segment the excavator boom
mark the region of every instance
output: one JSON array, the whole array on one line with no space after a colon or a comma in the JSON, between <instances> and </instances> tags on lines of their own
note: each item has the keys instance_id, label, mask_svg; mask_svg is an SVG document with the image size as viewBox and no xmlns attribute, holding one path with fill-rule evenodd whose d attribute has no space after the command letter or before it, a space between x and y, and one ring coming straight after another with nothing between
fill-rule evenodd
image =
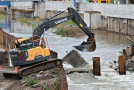
<instances>
[{"instance_id":1,"label":"excavator boom","mask_svg":"<svg viewBox=\"0 0 134 90\"><path fill-rule=\"evenodd\" d=\"M48 18L43 22L41 23L34 29L33 36L35 35L42 36L42 34L50 28L65 22L71 20L75 22L88 37L87 42L83 42L82 44L78 46L74 46L75 48L81 51L90 51L88 52L93 51L95 51L96 47L96 45L94 37L94 33L91 32L91 29L90 31L86 24L83 20L79 15L77 11L72 8L69 8L67 9L69 14L63 17L58 18L54 19L53 18L59 15L65 11L60 11L56 14L55 15ZM38 38L33 38L36 39Z\"/></svg>"}]
</instances>

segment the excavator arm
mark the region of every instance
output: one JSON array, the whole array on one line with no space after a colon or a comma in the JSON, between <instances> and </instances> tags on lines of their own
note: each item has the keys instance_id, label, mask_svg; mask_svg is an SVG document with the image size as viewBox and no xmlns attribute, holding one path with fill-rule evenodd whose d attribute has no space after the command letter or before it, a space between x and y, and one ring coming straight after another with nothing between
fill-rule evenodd
<instances>
[{"instance_id":1,"label":"excavator arm","mask_svg":"<svg viewBox=\"0 0 134 90\"><path fill-rule=\"evenodd\" d=\"M75 22L85 33L86 34L89 36L90 39L91 36L94 37L94 33L93 33L90 31L89 30L86 24L76 11L72 8L68 8L68 10L69 14L66 16L54 19L52 19L65 11L61 11L56 14L55 15L48 18L43 22L41 23L34 29L33 36L35 35L42 36L42 34L44 33L44 29L46 32L48 29L58 25L67 21L71 20Z\"/></svg>"},{"instance_id":2,"label":"excavator arm","mask_svg":"<svg viewBox=\"0 0 134 90\"><path fill-rule=\"evenodd\" d=\"M69 14L63 17L58 18L54 19L53 18L59 15L65 11L60 11L56 14L55 15L48 18L44 21L41 23L34 29L33 36L35 35L42 36L42 34L50 28L51 28L60 24L70 20L74 21L81 29L82 30L83 30L88 37L87 42L83 42L82 44L78 46L74 46L75 48L81 51L94 51L96 49L96 45L94 37L94 33L91 32L88 28L86 24L83 20L79 15L76 10L75 10L72 8L68 8L68 12ZM39 38L35 38L33 39L37 39Z\"/></svg>"}]
</instances>

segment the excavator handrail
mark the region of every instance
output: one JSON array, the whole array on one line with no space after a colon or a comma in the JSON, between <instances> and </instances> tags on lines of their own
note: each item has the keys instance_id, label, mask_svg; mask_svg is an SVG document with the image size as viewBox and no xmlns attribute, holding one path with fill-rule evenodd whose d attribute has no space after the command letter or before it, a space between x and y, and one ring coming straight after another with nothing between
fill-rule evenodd
<instances>
[{"instance_id":1,"label":"excavator handrail","mask_svg":"<svg viewBox=\"0 0 134 90\"><path fill-rule=\"evenodd\" d=\"M47 38L43 38L37 35L33 35L35 36L32 36L32 40L33 46L34 48L34 42L42 40L41 44L42 43L43 44L43 48L46 48L45 41L43 40L46 40L46 43L49 50L49 47ZM33 40L34 37L39 37L39 39ZM38 42L37 45L38 46L39 46Z\"/></svg>"}]
</instances>

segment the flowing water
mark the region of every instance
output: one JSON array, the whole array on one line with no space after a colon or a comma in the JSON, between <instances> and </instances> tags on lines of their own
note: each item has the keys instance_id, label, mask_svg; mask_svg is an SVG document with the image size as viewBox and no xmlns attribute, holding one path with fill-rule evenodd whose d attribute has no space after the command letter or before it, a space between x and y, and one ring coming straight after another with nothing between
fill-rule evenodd
<instances>
[{"instance_id":1,"label":"flowing water","mask_svg":"<svg viewBox=\"0 0 134 90\"><path fill-rule=\"evenodd\" d=\"M134 86L134 74L133 72L129 72L127 71L126 75L119 75L118 72L114 71L113 69L109 68L110 63L108 62L118 61L118 56L122 54L118 53L123 50L121 49L126 49L127 46L131 46L131 42L128 41L124 35L106 32L107 31L96 30L98 31L94 31L95 35L96 42L97 46L96 51L92 52L79 52L81 55L89 64L82 68L92 69L92 57L100 57L101 69L101 76L93 76L92 73L74 73L67 75L68 86L69 90L133 90ZM58 54L58 58L62 58L68 53L75 48L71 47L77 45L81 44L82 41L86 41L87 37L88 36L76 37L72 37L74 38L68 37L62 37L58 35L51 33L51 29L44 33L46 34L44 35L48 40L49 48L52 50L57 52ZM17 37L24 37L24 38L33 36L32 35L32 27L25 24L22 24L19 22L13 20L12 19L10 24L4 21L5 20L0 20L0 24L1 23L4 25L0 25L3 30ZM72 66L66 63L64 63L64 68L73 68ZM2 47L0 45L0 48L4 48ZM132 36L131 39L134 39ZM4 27L8 26L7 27L7 28Z\"/></svg>"}]
</instances>

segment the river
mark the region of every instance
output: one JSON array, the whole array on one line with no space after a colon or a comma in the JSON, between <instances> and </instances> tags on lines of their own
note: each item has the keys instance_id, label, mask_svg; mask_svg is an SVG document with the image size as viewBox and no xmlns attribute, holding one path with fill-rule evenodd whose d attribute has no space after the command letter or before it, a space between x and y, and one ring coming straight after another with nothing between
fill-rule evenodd
<instances>
[{"instance_id":1,"label":"river","mask_svg":"<svg viewBox=\"0 0 134 90\"><path fill-rule=\"evenodd\" d=\"M94 32L95 34L96 44L97 46L96 51L92 52L80 52L78 51L81 55L89 64L81 68L85 68L92 69L92 57L100 57L101 69L101 76L93 76L92 73L74 73L67 75L68 86L69 90L133 90L134 86L134 73L132 72L127 71L126 74L127 75L119 75L118 72L113 70L114 69L109 68L110 63L108 62L118 61L118 56L122 54L118 53L123 50L121 49L126 49L127 46L131 46L131 42L127 40L125 36L121 34L117 34L99 30L95 30ZM44 33L46 34L44 35L48 40L49 48L52 50L57 52L58 54L58 58L62 58L69 52L74 49L72 46L79 45L82 41L86 41L87 37L88 36L76 37L62 37L58 35L51 33L51 29ZM22 38L31 37L32 35L33 27L26 25L28 24L23 24L14 20L5 19L1 19L3 20L0 20L0 27L5 31L17 37L24 37ZM65 69L68 68L73 68L72 66L66 63L63 64L63 65ZM4 47L0 45L0 49ZM134 39L132 36L131 39Z\"/></svg>"}]
</instances>

